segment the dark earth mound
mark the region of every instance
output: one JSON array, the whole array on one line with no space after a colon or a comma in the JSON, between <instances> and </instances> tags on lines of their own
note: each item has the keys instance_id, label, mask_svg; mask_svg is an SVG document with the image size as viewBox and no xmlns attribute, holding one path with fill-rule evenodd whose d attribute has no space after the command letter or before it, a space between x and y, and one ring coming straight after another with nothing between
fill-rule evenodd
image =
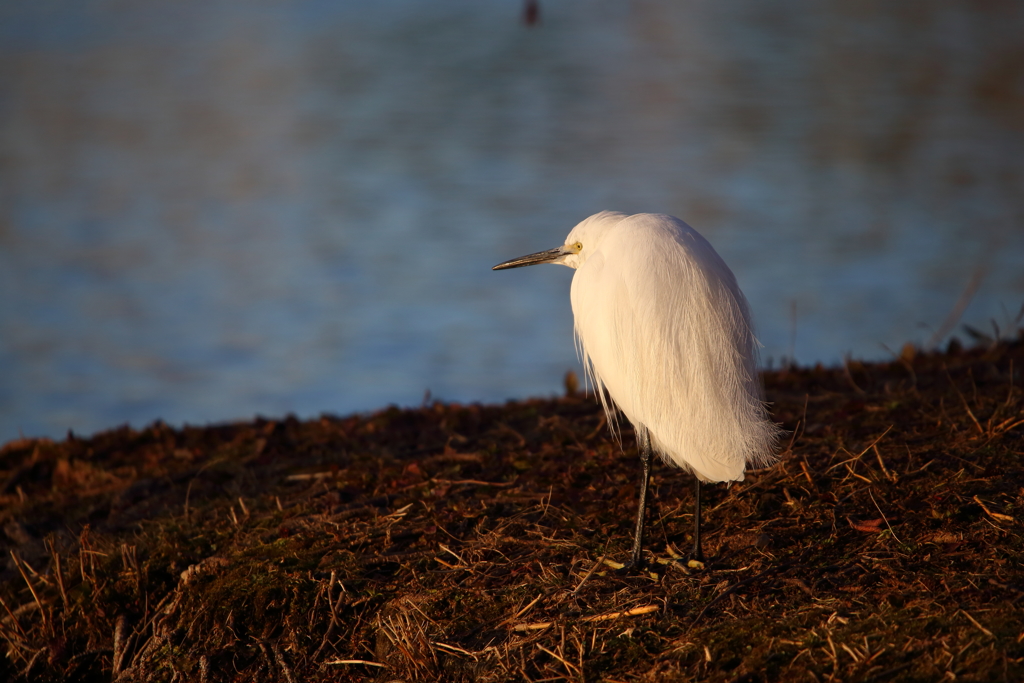
<instances>
[{"instance_id":1,"label":"dark earth mound","mask_svg":"<svg viewBox=\"0 0 1024 683\"><path fill-rule=\"evenodd\" d=\"M566 680L853 681L1024 680L1024 342L939 354L905 352L891 363L767 372L764 377L773 416L788 430L778 466L748 473L743 483L705 487L705 569L693 570L681 558L690 543L692 479L661 464L655 467L647 542L649 570L622 574L612 567L628 557L639 467L632 431L624 425L622 446L613 440L592 395L491 406L442 404L342 418L266 420L201 428L116 429L85 439L15 441L0 450L3 543L0 680L107 681Z\"/></svg>"}]
</instances>

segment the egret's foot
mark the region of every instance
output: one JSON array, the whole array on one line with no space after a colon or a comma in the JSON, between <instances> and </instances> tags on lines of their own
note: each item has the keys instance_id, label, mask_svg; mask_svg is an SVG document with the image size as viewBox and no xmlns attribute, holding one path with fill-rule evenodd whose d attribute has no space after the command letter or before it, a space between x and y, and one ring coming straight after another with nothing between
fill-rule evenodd
<instances>
[{"instance_id":1,"label":"egret's foot","mask_svg":"<svg viewBox=\"0 0 1024 683\"><path fill-rule=\"evenodd\" d=\"M705 559L703 553L699 548L695 549L688 555L683 555L673 544L669 543L666 547L666 551L671 559L664 562L672 562L679 566L689 570L699 571L705 569Z\"/></svg>"},{"instance_id":2,"label":"egret's foot","mask_svg":"<svg viewBox=\"0 0 1024 683\"><path fill-rule=\"evenodd\" d=\"M632 558L625 563L621 563L615 562L613 567L615 575L627 575L640 573L644 572L648 564L644 558ZM606 560L606 564L612 566L610 562Z\"/></svg>"},{"instance_id":3,"label":"egret's foot","mask_svg":"<svg viewBox=\"0 0 1024 683\"><path fill-rule=\"evenodd\" d=\"M693 547L687 558L688 560L687 565L694 569L703 569L706 562L699 536L698 535Z\"/></svg>"},{"instance_id":4,"label":"egret's foot","mask_svg":"<svg viewBox=\"0 0 1024 683\"><path fill-rule=\"evenodd\" d=\"M706 564L706 560L701 548L698 547L693 549L687 558L686 564L688 568L699 571L705 569Z\"/></svg>"}]
</instances>

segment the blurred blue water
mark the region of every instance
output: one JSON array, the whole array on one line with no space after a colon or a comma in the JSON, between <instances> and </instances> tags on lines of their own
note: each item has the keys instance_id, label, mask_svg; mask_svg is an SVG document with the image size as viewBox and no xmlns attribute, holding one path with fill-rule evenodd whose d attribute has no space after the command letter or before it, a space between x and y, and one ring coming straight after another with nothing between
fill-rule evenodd
<instances>
[{"instance_id":1,"label":"blurred blue water","mask_svg":"<svg viewBox=\"0 0 1024 683\"><path fill-rule=\"evenodd\" d=\"M881 359L907 341L927 343L977 271L985 276L962 320L987 330L1013 320L1024 295L1024 5L994 2L954 5L739 0L689 3L574 0L542 2L542 25L525 28L519 1L191 2L156 0L129 3L56 0L44 3L0 2L0 442L24 435L86 433L128 422L205 423L263 415L341 413L422 402L425 390L444 400L489 401L560 392L563 372L576 367L568 295L571 270L551 267L492 274L491 264L557 244L577 221L601 209L672 212L701 230L731 265L751 302L766 358L835 363L844 355Z\"/></svg>"}]
</instances>

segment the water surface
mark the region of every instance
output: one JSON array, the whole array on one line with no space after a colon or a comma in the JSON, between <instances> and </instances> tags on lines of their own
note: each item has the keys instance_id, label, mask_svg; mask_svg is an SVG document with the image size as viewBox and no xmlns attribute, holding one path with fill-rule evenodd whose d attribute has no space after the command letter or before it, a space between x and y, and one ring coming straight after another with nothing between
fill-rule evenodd
<instances>
[{"instance_id":1,"label":"water surface","mask_svg":"<svg viewBox=\"0 0 1024 683\"><path fill-rule=\"evenodd\" d=\"M564 371L576 368L568 294L571 271L553 266L492 274L491 264L558 244L577 221L601 209L671 212L699 228L730 264L752 304L765 360L837 363L842 357L883 358L906 342L942 343L941 327L975 275L980 283L960 321L990 332L1008 327L1024 300L1024 6L1016 3L755 2L543 2L540 26L523 26L520 2L170 2L72 2L0 3L0 438L90 432L128 422L205 423L263 415L339 413L421 403L427 390L441 400L490 401L560 392Z\"/></svg>"}]
</instances>

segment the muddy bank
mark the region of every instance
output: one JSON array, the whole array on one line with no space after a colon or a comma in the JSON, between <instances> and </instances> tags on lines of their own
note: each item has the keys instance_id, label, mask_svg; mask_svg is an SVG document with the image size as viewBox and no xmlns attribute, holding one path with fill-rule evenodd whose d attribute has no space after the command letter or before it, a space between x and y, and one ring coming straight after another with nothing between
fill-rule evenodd
<instances>
[{"instance_id":1,"label":"muddy bank","mask_svg":"<svg viewBox=\"0 0 1024 683\"><path fill-rule=\"evenodd\" d=\"M788 430L779 466L749 473L743 483L705 488L705 569L697 572L679 560L690 542L692 479L659 463L654 472L647 543L650 571L623 575L609 566L628 557L638 469L633 433L625 427L622 446L611 439L598 404L585 394L491 406L439 404L362 416L269 420L196 428L117 429L86 439L11 442L0 451L3 545L0 630L6 652L0 668L4 680L240 681L395 680L840 680L1019 680L1024 677L1024 542L1024 342L928 355L908 350L894 362L767 372L765 380L774 418Z\"/></svg>"}]
</instances>

